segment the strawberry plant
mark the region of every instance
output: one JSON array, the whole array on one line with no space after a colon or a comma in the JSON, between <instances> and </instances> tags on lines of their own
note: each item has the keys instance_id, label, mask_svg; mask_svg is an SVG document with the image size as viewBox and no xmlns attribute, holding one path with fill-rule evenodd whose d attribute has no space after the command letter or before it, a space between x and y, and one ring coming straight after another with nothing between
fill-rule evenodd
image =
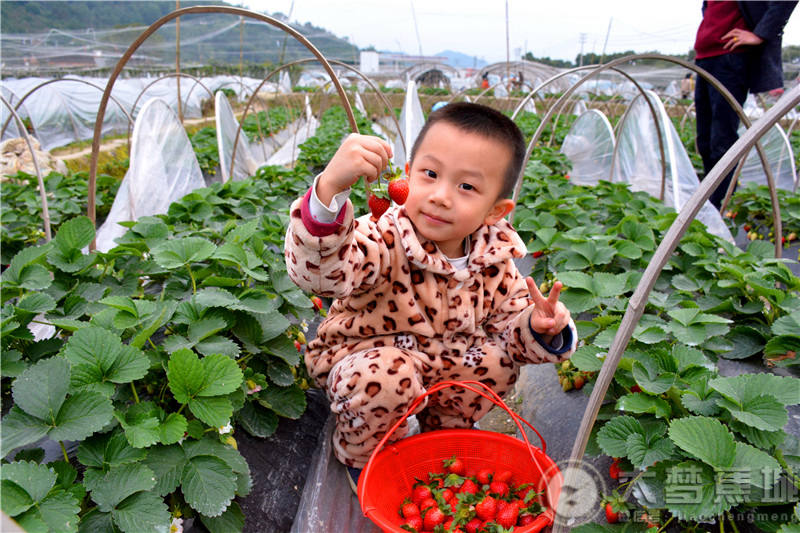
<instances>
[{"instance_id":1,"label":"strawberry plant","mask_svg":"<svg viewBox=\"0 0 800 533\"><path fill-rule=\"evenodd\" d=\"M772 201L768 186L749 182L739 186L732 196L726 215L726 222L735 236L738 232L742 226L748 233L749 240L767 240L774 243L774 219L772 209ZM800 197L795 193L781 189L777 189L782 225L782 235L777 237L781 239L785 247L796 243L800 234Z\"/></svg>"},{"instance_id":2,"label":"strawberry plant","mask_svg":"<svg viewBox=\"0 0 800 533\"><path fill-rule=\"evenodd\" d=\"M720 375L716 362L721 358L738 359L760 358L767 366L795 367L800 338L800 281L782 260L775 260L773 246L757 240L743 250L708 233L697 221L688 230L645 303L644 312L616 372L594 427L587 453L608 455L632 466L635 476L619 489L622 499L650 516L664 516L687 527L709 520L729 520L728 514L774 503L776 487L791 487L787 504L795 505L800 484L796 476L800 439L784 432L790 406L800 403L798 379L765 373L732 377ZM532 273L539 282L563 281L562 299L573 314L583 344L571 359L569 368L559 373L599 371L633 293L658 244L675 218L675 212L643 193L632 193L626 186L602 182L592 188L574 186L559 176L545 176L529 166L537 175L524 183L516 225L532 252L541 251ZM686 471L692 471L691 483L686 481ZM692 491L691 499L680 493Z\"/></svg>"}]
</instances>

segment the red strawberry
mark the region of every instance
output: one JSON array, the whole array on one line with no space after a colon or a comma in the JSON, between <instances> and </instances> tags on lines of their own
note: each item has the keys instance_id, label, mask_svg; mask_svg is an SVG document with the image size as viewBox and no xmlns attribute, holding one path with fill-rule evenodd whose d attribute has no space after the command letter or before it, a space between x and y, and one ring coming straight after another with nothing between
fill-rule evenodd
<instances>
[{"instance_id":1,"label":"red strawberry","mask_svg":"<svg viewBox=\"0 0 800 533\"><path fill-rule=\"evenodd\" d=\"M534 522L535 520L535 516L530 514L524 514L519 516L517 525L519 526L523 526L528 525Z\"/></svg>"},{"instance_id":2,"label":"red strawberry","mask_svg":"<svg viewBox=\"0 0 800 533\"><path fill-rule=\"evenodd\" d=\"M298 352L301 352L302 350L302 345L299 341L295 340L294 343L294 345Z\"/></svg>"},{"instance_id":3,"label":"red strawberry","mask_svg":"<svg viewBox=\"0 0 800 533\"><path fill-rule=\"evenodd\" d=\"M495 521L500 525L505 528L512 528L516 524L519 514L519 508L515 505L507 505L496 514Z\"/></svg>"},{"instance_id":4,"label":"red strawberry","mask_svg":"<svg viewBox=\"0 0 800 533\"><path fill-rule=\"evenodd\" d=\"M475 482L470 479L466 479L462 485L458 492L463 493L475 494L479 491L479 487Z\"/></svg>"},{"instance_id":5,"label":"red strawberry","mask_svg":"<svg viewBox=\"0 0 800 533\"><path fill-rule=\"evenodd\" d=\"M410 499L406 498L403 503L401 507L400 513L402 517L408 518L416 516L420 516L420 510L418 505L410 501Z\"/></svg>"},{"instance_id":6,"label":"red strawberry","mask_svg":"<svg viewBox=\"0 0 800 533\"><path fill-rule=\"evenodd\" d=\"M612 479L619 479L620 475L620 468L619 464L620 460L619 458L616 458L609 468L609 474Z\"/></svg>"},{"instance_id":7,"label":"red strawberry","mask_svg":"<svg viewBox=\"0 0 800 533\"><path fill-rule=\"evenodd\" d=\"M466 467L462 459L458 458L454 455L451 459L448 459L443 462L446 469L449 472L463 477L466 473Z\"/></svg>"},{"instance_id":8,"label":"red strawberry","mask_svg":"<svg viewBox=\"0 0 800 533\"><path fill-rule=\"evenodd\" d=\"M638 393L642 391L641 387L637 385L633 385L630 390L631 390L632 393Z\"/></svg>"},{"instance_id":9,"label":"red strawberry","mask_svg":"<svg viewBox=\"0 0 800 533\"><path fill-rule=\"evenodd\" d=\"M411 497L412 502L419 506L425 499L432 497L432 493L430 488L426 484L419 483L414 486Z\"/></svg>"},{"instance_id":10,"label":"red strawberry","mask_svg":"<svg viewBox=\"0 0 800 533\"><path fill-rule=\"evenodd\" d=\"M496 481L492 481L489 488L488 492L494 494L498 495L503 496L507 495L509 493L509 489L508 484Z\"/></svg>"},{"instance_id":11,"label":"red strawberry","mask_svg":"<svg viewBox=\"0 0 800 533\"><path fill-rule=\"evenodd\" d=\"M573 385L575 389L580 389L585 385L586 381L585 377L579 374L574 377L573 381Z\"/></svg>"},{"instance_id":12,"label":"red strawberry","mask_svg":"<svg viewBox=\"0 0 800 533\"><path fill-rule=\"evenodd\" d=\"M428 509L432 507L436 507L437 506L437 502L436 501L433 497L429 497L429 498L424 499L419 505L420 512L423 513Z\"/></svg>"},{"instance_id":13,"label":"red strawberry","mask_svg":"<svg viewBox=\"0 0 800 533\"><path fill-rule=\"evenodd\" d=\"M495 481L508 484L512 478L513 474L510 470L500 470L493 476L492 480Z\"/></svg>"},{"instance_id":14,"label":"red strawberry","mask_svg":"<svg viewBox=\"0 0 800 533\"><path fill-rule=\"evenodd\" d=\"M423 520L419 515L414 517L410 517L405 520L400 528L416 532L421 532L423 529Z\"/></svg>"},{"instance_id":15,"label":"red strawberry","mask_svg":"<svg viewBox=\"0 0 800 533\"><path fill-rule=\"evenodd\" d=\"M423 520L424 529L430 531L434 530L437 526L444 523L445 516L441 510L434 506L430 508L426 511L424 515Z\"/></svg>"},{"instance_id":16,"label":"red strawberry","mask_svg":"<svg viewBox=\"0 0 800 533\"><path fill-rule=\"evenodd\" d=\"M388 210L391 205L390 199L384 197L380 197L370 193L368 200L368 205L371 211L373 217L377 220Z\"/></svg>"},{"instance_id":17,"label":"red strawberry","mask_svg":"<svg viewBox=\"0 0 800 533\"><path fill-rule=\"evenodd\" d=\"M495 518L497 511L497 502L492 496L485 496L479 503L475 505L475 512L478 517L485 521L493 520Z\"/></svg>"},{"instance_id":18,"label":"red strawberry","mask_svg":"<svg viewBox=\"0 0 800 533\"><path fill-rule=\"evenodd\" d=\"M409 191L409 180L402 178L391 180L388 186L389 197L398 205L403 205L408 197Z\"/></svg>"},{"instance_id":19,"label":"red strawberry","mask_svg":"<svg viewBox=\"0 0 800 533\"><path fill-rule=\"evenodd\" d=\"M475 517L468 522L464 527L465 531L468 533L476 533L482 525L483 521L479 518Z\"/></svg>"},{"instance_id":20,"label":"red strawberry","mask_svg":"<svg viewBox=\"0 0 800 533\"><path fill-rule=\"evenodd\" d=\"M536 251L532 253L533 258L537 258L542 256L543 255L543 251Z\"/></svg>"},{"instance_id":21,"label":"red strawberry","mask_svg":"<svg viewBox=\"0 0 800 533\"><path fill-rule=\"evenodd\" d=\"M322 310L323 306L323 303L320 297L313 297L311 300L313 305L316 310Z\"/></svg>"},{"instance_id":22,"label":"red strawberry","mask_svg":"<svg viewBox=\"0 0 800 533\"><path fill-rule=\"evenodd\" d=\"M485 485L490 483L493 471L489 468L480 468L476 474L476 478L481 485Z\"/></svg>"},{"instance_id":23,"label":"red strawberry","mask_svg":"<svg viewBox=\"0 0 800 533\"><path fill-rule=\"evenodd\" d=\"M613 507L611 503L607 503L605 507L605 512L606 518L608 523L613 524L619 522L619 512L613 510Z\"/></svg>"},{"instance_id":24,"label":"red strawberry","mask_svg":"<svg viewBox=\"0 0 800 533\"><path fill-rule=\"evenodd\" d=\"M455 496L454 492L450 489L449 488L445 488L441 493L441 497L443 498L445 502L450 502Z\"/></svg>"}]
</instances>

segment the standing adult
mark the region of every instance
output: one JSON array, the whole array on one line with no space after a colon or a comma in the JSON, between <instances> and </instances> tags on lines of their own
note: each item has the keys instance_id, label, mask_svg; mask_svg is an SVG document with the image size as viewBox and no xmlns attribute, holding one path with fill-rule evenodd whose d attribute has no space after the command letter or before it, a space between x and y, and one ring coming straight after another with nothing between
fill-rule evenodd
<instances>
[{"instance_id":1,"label":"standing adult","mask_svg":"<svg viewBox=\"0 0 800 533\"><path fill-rule=\"evenodd\" d=\"M727 88L740 105L744 104L748 92L759 93L783 87L783 75L781 58L783 30L798 1L710 1L703 1L703 18L697 32L695 45L696 65L707 71ZM702 77L698 76L695 89L697 144L706 176L738 138L739 116L733 108L717 90ZM722 204L734 172L731 171L709 198L718 209Z\"/></svg>"}]
</instances>

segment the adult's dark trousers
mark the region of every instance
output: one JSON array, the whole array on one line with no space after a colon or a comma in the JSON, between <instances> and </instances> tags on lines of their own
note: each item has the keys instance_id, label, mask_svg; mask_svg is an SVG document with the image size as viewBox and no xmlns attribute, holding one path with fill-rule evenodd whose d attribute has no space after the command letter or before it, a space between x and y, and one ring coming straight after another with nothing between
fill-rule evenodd
<instances>
[{"instance_id":1,"label":"adult's dark trousers","mask_svg":"<svg viewBox=\"0 0 800 533\"><path fill-rule=\"evenodd\" d=\"M701 76L698 76L695 91L696 126L697 132L697 148L703 162L705 177L738 139L739 116L731 105L718 90ZM733 96L739 104L743 105L748 93L748 53L729 53L718 56L696 60L696 65L707 71L723 85ZM735 168L724 179L710 197L711 203L720 209L735 171Z\"/></svg>"}]
</instances>

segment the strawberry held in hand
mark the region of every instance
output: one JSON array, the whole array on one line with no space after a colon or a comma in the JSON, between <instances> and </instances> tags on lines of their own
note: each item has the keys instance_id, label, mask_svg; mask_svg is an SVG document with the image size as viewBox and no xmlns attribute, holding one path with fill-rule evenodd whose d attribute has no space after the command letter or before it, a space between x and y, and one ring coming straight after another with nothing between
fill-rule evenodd
<instances>
[{"instance_id":1,"label":"strawberry held in hand","mask_svg":"<svg viewBox=\"0 0 800 533\"><path fill-rule=\"evenodd\" d=\"M368 201L368 205L373 217L377 220L388 210L391 205L390 199L383 196L376 195L375 193L369 195Z\"/></svg>"},{"instance_id":2,"label":"strawberry held in hand","mask_svg":"<svg viewBox=\"0 0 800 533\"><path fill-rule=\"evenodd\" d=\"M404 178L396 178L389 182L388 191L390 197L392 201L399 205L403 205L405 202L409 194L409 180Z\"/></svg>"}]
</instances>

